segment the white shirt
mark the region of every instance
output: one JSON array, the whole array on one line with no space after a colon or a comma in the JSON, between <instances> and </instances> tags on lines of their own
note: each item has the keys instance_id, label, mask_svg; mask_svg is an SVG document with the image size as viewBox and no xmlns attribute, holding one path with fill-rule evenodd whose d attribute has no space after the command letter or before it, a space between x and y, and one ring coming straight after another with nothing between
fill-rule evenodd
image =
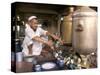
<instances>
[{"instance_id":1,"label":"white shirt","mask_svg":"<svg viewBox=\"0 0 100 75\"><path fill-rule=\"evenodd\" d=\"M22 51L24 54L24 56L29 56L28 52L29 54L28 46L32 44L33 44L32 49L32 55L40 55L42 50L42 43L41 43L37 41L31 39L35 37L35 36L39 36L39 37L43 35L45 36L47 31L43 30L42 28L38 27L36 31L33 31L31 27L28 25L27 26L25 30L25 37L22 45L23 49Z\"/></svg>"}]
</instances>

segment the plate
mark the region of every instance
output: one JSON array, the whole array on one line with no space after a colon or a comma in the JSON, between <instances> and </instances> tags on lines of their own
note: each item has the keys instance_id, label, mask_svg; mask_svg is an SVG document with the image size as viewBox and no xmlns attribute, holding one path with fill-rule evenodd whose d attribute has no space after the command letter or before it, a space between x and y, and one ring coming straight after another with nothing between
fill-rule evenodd
<instances>
[{"instance_id":1,"label":"plate","mask_svg":"<svg viewBox=\"0 0 100 75\"><path fill-rule=\"evenodd\" d=\"M45 69L50 70L48 69L52 69L56 67L56 64L52 62L47 62L43 64L42 63L42 68Z\"/></svg>"}]
</instances>

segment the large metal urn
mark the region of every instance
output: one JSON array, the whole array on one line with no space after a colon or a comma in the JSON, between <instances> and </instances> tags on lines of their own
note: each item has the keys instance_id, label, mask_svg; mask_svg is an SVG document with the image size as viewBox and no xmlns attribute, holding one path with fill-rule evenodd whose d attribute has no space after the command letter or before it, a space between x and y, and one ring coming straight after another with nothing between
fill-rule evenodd
<instances>
[{"instance_id":1,"label":"large metal urn","mask_svg":"<svg viewBox=\"0 0 100 75\"><path fill-rule=\"evenodd\" d=\"M74 7L69 7L69 13L69 14L64 16L63 19L63 21L61 27L62 37L65 43L70 44L72 43L72 14L74 10ZM67 11L64 13L68 13Z\"/></svg>"},{"instance_id":2,"label":"large metal urn","mask_svg":"<svg viewBox=\"0 0 100 75\"><path fill-rule=\"evenodd\" d=\"M73 16L72 29L73 29L72 34L72 45L75 50L82 54L88 54L94 52L98 51L97 50L97 12L94 10L88 7L82 7L78 8L73 14Z\"/></svg>"}]
</instances>

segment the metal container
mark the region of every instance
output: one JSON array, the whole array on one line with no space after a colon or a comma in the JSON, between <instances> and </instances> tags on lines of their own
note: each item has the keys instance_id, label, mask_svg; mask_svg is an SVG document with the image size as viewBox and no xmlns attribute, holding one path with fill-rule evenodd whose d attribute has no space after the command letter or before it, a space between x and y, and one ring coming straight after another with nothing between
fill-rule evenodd
<instances>
[{"instance_id":1,"label":"metal container","mask_svg":"<svg viewBox=\"0 0 100 75\"><path fill-rule=\"evenodd\" d=\"M41 65L35 65L35 70L36 72L40 72L41 70Z\"/></svg>"},{"instance_id":2,"label":"metal container","mask_svg":"<svg viewBox=\"0 0 100 75\"><path fill-rule=\"evenodd\" d=\"M20 39L15 39L15 45L16 53L15 51L16 58L16 62L22 62L23 60L23 55L21 45Z\"/></svg>"},{"instance_id":3,"label":"metal container","mask_svg":"<svg viewBox=\"0 0 100 75\"><path fill-rule=\"evenodd\" d=\"M64 60L58 60L58 63L60 67L64 67Z\"/></svg>"},{"instance_id":4,"label":"metal container","mask_svg":"<svg viewBox=\"0 0 100 75\"><path fill-rule=\"evenodd\" d=\"M72 25L73 23L72 27L73 31L72 32L72 45L74 49L80 53L84 54L88 54L96 51L97 47L97 12L92 9L88 7L80 7L79 9L78 7L78 11L77 9L73 14L73 19L72 17L73 20Z\"/></svg>"},{"instance_id":5,"label":"metal container","mask_svg":"<svg viewBox=\"0 0 100 75\"><path fill-rule=\"evenodd\" d=\"M70 44L72 43L72 14L74 10L74 8L73 7L69 7L69 14L64 16L63 19L62 26L61 27L62 37L65 42L65 43ZM66 13L68 13L67 11Z\"/></svg>"},{"instance_id":6,"label":"metal container","mask_svg":"<svg viewBox=\"0 0 100 75\"><path fill-rule=\"evenodd\" d=\"M26 62L30 62L34 64L35 66L37 63L37 61L35 56L24 56L24 61Z\"/></svg>"},{"instance_id":7,"label":"metal container","mask_svg":"<svg viewBox=\"0 0 100 75\"><path fill-rule=\"evenodd\" d=\"M22 62L23 60L23 53L21 52L17 52L16 55L16 62Z\"/></svg>"}]
</instances>

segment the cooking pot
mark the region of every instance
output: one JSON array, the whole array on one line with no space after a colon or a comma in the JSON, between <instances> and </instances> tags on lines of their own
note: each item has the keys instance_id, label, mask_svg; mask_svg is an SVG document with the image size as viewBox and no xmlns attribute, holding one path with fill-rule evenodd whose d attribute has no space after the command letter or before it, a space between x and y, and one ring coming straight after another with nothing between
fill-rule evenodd
<instances>
[{"instance_id":1,"label":"cooking pot","mask_svg":"<svg viewBox=\"0 0 100 75\"><path fill-rule=\"evenodd\" d=\"M25 58L24 56L24 61L33 63L34 64L38 63L37 62L36 58L33 56L26 56Z\"/></svg>"}]
</instances>

